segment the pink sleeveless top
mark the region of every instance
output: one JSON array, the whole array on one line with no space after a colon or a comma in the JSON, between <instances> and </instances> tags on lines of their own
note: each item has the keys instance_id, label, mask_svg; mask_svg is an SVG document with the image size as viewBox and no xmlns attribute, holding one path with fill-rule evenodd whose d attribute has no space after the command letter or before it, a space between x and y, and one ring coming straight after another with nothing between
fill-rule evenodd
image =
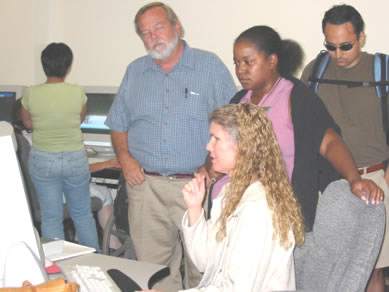
<instances>
[{"instance_id":1,"label":"pink sleeveless top","mask_svg":"<svg viewBox=\"0 0 389 292\"><path fill-rule=\"evenodd\" d=\"M291 180L294 165L294 156L295 152L294 141L294 128L289 113L289 103L291 91L293 87L293 83L290 81L283 78L280 78L269 92L262 97L261 101L257 105L264 108L268 116L272 123L276 138L279 144L289 178L290 182ZM251 101L252 92L251 90L242 98L241 103L247 103Z\"/></svg>"}]
</instances>

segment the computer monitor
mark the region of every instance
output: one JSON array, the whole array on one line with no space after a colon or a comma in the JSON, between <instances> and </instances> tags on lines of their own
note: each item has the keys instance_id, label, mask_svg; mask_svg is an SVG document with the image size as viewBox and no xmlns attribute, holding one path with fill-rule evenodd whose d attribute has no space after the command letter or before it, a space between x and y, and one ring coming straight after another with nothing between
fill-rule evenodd
<instances>
[{"instance_id":1,"label":"computer monitor","mask_svg":"<svg viewBox=\"0 0 389 292\"><path fill-rule=\"evenodd\" d=\"M22 97L25 88L24 86L10 85L0 85L0 121L5 121L11 123L15 121L16 119L16 113L15 108L16 100Z\"/></svg>"},{"instance_id":2,"label":"computer monitor","mask_svg":"<svg viewBox=\"0 0 389 292\"><path fill-rule=\"evenodd\" d=\"M87 105L87 113L84 122L80 125L87 150L90 155L106 155L110 156L114 154L111 141L110 130L104 123L114 99L117 93L118 89L117 87L101 86L87 86L89 87L84 87L84 89L88 98Z\"/></svg>"},{"instance_id":3,"label":"computer monitor","mask_svg":"<svg viewBox=\"0 0 389 292\"><path fill-rule=\"evenodd\" d=\"M20 166L16 155L17 144L12 126L6 122L0 122L0 218L0 228L1 232L0 249L0 288L7 283L7 276L12 276L9 271L11 266L17 264L21 267L29 264L26 259L17 258L19 251L22 257L24 249L18 248L21 243L29 248L37 259L43 262L39 237L35 231L30 211L28 199ZM22 270L20 267L20 274ZM15 248L17 253L15 254Z\"/></svg>"}]
</instances>

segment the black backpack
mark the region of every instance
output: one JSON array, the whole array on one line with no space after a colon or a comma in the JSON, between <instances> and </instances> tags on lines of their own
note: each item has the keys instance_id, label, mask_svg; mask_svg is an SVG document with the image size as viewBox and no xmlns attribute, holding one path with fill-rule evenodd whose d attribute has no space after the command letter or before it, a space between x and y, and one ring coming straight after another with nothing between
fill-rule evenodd
<instances>
[{"instance_id":1,"label":"black backpack","mask_svg":"<svg viewBox=\"0 0 389 292\"><path fill-rule=\"evenodd\" d=\"M381 53L376 53L374 57L373 70L374 81L356 81L338 80L322 79L322 78L331 58L327 51L321 51L317 57L308 80L308 86L312 88L317 94L319 83L342 85L349 87L375 87L377 95L381 100L383 123L383 127L386 134L386 140L388 146L389 144L389 129L388 106L389 80L389 56Z\"/></svg>"}]
</instances>

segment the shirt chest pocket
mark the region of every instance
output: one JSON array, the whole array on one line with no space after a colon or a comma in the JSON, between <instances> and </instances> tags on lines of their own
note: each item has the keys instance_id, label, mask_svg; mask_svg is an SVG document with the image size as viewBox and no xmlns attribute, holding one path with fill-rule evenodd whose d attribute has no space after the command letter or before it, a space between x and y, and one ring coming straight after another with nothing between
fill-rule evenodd
<instances>
[{"instance_id":1,"label":"shirt chest pocket","mask_svg":"<svg viewBox=\"0 0 389 292\"><path fill-rule=\"evenodd\" d=\"M195 120L203 120L207 121L208 119L208 104L207 99L205 96L201 95L200 94L189 90L188 92L180 104L181 110L180 108L181 113L184 113L187 118Z\"/></svg>"}]
</instances>

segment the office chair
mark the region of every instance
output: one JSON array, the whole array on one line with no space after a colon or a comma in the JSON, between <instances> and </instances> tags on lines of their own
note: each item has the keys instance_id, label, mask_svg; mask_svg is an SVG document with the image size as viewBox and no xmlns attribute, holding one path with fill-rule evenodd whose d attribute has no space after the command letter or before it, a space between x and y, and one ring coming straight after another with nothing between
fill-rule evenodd
<instances>
[{"instance_id":1,"label":"office chair","mask_svg":"<svg viewBox=\"0 0 389 292\"><path fill-rule=\"evenodd\" d=\"M29 153L31 148L30 144L26 138L21 134L15 132L15 136L18 144L17 155L22 172L28 197L30 208L35 226L40 234L41 216L40 208L38 196L36 192L29 173L28 168L28 163ZM68 210L65 203L64 210L64 231L66 240L74 242L75 238L74 226L72 221ZM92 212L95 213L99 211L102 207L103 202L99 198L91 197L91 204Z\"/></svg>"},{"instance_id":2,"label":"office chair","mask_svg":"<svg viewBox=\"0 0 389 292\"><path fill-rule=\"evenodd\" d=\"M385 227L385 208L382 202L378 205L367 204L352 194L348 182L344 180L339 180L332 183L326 188L319 201L313 231L306 234L304 245L295 249L294 253L297 291L364 291L375 264L382 243Z\"/></svg>"},{"instance_id":3,"label":"office chair","mask_svg":"<svg viewBox=\"0 0 389 292\"><path fill-rule=\"evenodd\" d=\"M104 230L104 233L102 247L102 253L108 255L127 258L130 259L136 259L135 251L132 240L130 236L129 229L130 229L128 221L128 199L126 189L126 181L122 171L119 177L118 182L117 194L114 201L114 212L109 219ZM111 236L116 236L122 244L119 248L115 249L111 249L109 246Z\"/></svg>"}]
</instances>

